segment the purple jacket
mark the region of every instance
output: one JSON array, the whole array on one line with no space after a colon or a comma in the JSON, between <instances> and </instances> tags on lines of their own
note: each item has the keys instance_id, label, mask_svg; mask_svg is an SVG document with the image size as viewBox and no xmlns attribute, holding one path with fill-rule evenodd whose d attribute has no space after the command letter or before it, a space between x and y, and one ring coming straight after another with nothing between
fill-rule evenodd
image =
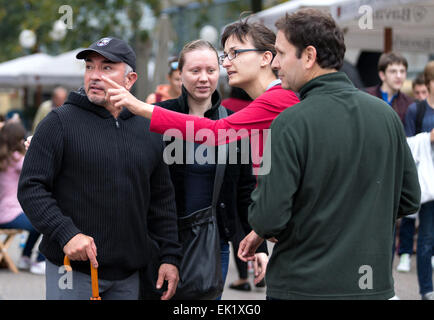
<instances>
[{"instance_id":1,"label":"purple jacket","mask_svg":"<svg viewBox=\"0 0 434 320\"><path fill-rule=\"evenodd\" d=\"M414 99L400 91L399 91L397 96L392 102L392 107L398 114L402 122L404 123L405 115L409 105L414 102ZM378 86L370 87L365 89L366 92L381 99L382 99L382 95L380 89L381 85L376 85Z\"/></svg>"}]
</instances>

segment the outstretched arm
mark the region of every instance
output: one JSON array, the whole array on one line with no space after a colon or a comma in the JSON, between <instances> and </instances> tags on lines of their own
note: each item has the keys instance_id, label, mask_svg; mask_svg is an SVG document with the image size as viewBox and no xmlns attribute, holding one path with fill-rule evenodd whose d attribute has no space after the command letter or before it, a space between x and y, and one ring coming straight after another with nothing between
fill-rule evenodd
<instances>
[{"instance_id":1,"label":"outstretched arm","mask_svg":"<svg viewBox=\"0 0 434 320\"><path fill-rule=\"evenodd\" d=\"M103 79L110 87L107 91L108 99L118 108L126 107L133 113L147 118L152 120L150 130L161 134L166 134L189 141L193 141L213 145L218 145L228 143L254 135L261 133L261 131L270 127L272 121L285 109L299 102L295 94L291 91L280 88L268 91L253 101L245 108L225 118L217 120L212 120L207 118L184 114L168 110L160 107L147 104L137 99L126 89L109 79L102 77Z\"/></svg>"}]
</instances>

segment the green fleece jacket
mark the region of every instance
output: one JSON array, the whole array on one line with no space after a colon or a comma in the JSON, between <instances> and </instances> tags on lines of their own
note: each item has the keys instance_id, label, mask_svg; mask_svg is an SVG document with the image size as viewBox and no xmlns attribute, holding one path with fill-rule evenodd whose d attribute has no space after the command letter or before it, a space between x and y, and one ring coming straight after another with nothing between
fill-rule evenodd
<instances>
[{"instance_id":1,"label":"green fleece jacket","mask_svg":"<svg viewBox=\"0 0 434 320\"><path fill-rule=\"evenodd\" d=\"M416 168L406 140L401 121L394 110L383 101L356 89L344 73L338 72L320 76L306 83L300 90L301 102L282 112L271 124L271 139L267 142L265 152L271 153L271 168L269 173L258 178L258 186L252 195L254 201L249 209L249 222L254 230L264 238L276 237L278 241L273 250L266 272L267 296L279 299L387 299L394 296L392 273L392 247L395 222L398 217L416 212L419 208L420 192Z\"/></svg>"}]
</instances>

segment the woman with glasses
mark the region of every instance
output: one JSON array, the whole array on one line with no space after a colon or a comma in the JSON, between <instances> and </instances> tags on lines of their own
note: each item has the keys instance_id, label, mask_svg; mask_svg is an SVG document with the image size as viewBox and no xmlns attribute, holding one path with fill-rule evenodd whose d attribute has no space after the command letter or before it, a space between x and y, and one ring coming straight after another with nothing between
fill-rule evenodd
<instances>
[{"instance_id":1,"label":"woman with glasses","mask_svg":"<svg viewBox=\"0 0 434 320\"><path fill-rule=\"evenodd\" d=\"M287 108L299 102L298 98L292 91L283 89L271 65L275 52L274 46L275 40L275 34L261 23L249 23L245 20L227 26L222 34L221 44L224 48L224 54L219 57L219 62L227 71L230 86L242 88L254 100L244 109L223 119L216 120L185 114L178 113L156 106L150 105L138 100L127 91L113 84L113 89L108 89L108 95L115 106L121 108L125 106L133 113L151 119L151 130L163 134L170 129L174 129L184 140L193 140L200 143L215 144L223 144L237 140L253 134L259 134L258 144L252 145L252 154L262 156L264 140L264 129L268 129L274 118ZM205 139L200 135L195 134L202 129L212 130L215 139ZM222 129L227 131L233 129L235 134L218 134ZM188 135L187 130L194 130L194 135ZM191 122L195 126L187 126Z\"/></svg>"},{"instance_id":2,"label":"woman with glasses","mask_svg":"<svg viewBox=\"0 0 434 320\"><path fill-rule=\"evenodd\" d=\"M181 85L182 85L180 73L178 67L178 60L174 58L169 60L169 71L167 77L168 84L162 84L158 85L155 92L150 94L146 99L146 103L151 104L158 102L176 98L181 95Z\"/></svg>"}]
</instances>

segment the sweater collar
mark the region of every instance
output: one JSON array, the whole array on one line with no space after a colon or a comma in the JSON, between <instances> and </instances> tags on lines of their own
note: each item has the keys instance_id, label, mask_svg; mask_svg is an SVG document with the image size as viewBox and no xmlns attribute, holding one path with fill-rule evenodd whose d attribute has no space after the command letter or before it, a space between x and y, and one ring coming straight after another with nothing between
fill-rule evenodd
<instances>
[{"instance_id":1,"label":"sweater collar","mask_svg":"<svg viewBox=\"0 0 434 320\"><path fill-rule=\"evenodd\" d=\"M348 78L345 73L341 72L334 72L319 76L305 83L299 91L300 96L300 100L304 99L308 96L312 94L329 93L334 90L351 89L356 89L352 83Z\"/></svg>"},{"instance_id":2,"label":"sweater collar","mask_svg":"<svg viewBox=\"0 0 434 320\"><path fill-rule=\"evenodd\" d=\"M112 115L105 107L97 105L91 102L88 98L83 88L81 88L76 91L73 91L69 94L65 104L71 104L91 112L97 115L102 118L108 118L113 117ZM119 118L125 120L135 115L125 108L120 112Z\"/></svg>"},{"instance_id":3,"label":"sweater collar","mask_svg":"<svg viewBox=\"0 0 434 320\"><path fill-rule=\"evenodd\" d=\"M180 109L175 111L181 112L187 114L189 113L188 100L188 93L183 84L182 87L182 93L180 97L178 97L178 101ZM218 91L216 90L215 90L211 98L212 107L208 110L205 112L204 116L208 118L213 114L214 114L220 105L221 101L221 97Z\"/></svg>"},{"instance_id":4,"label":"sweater collar","mask_svg":"<svg viewBox=\"0 0 434 320\"><path fill-rule=\"evenodd\" d=\"M375 90L376 90L377 97L382 98L383 98L383 91L381 89L382 83L379 83L381 84L377 85ZM393 96L390 102L392 103L393 100L399 98L401 92L399 89L398 92L394 95ZM387 101L383 99L383 100L387 102Z\"/></svg>"},{"instance_id":5,"label":"sweater collar","mask_svg":"<svg viewBox=\"0 0 434 320\"><path fill-rule=\"evenodd\" d=\"M277 80L274 80L267 86L266 91L267 91L273 87L277 85L280 85L281 84L281 80L279 79L275 79Z\"/></svg>"}]
</instances>

